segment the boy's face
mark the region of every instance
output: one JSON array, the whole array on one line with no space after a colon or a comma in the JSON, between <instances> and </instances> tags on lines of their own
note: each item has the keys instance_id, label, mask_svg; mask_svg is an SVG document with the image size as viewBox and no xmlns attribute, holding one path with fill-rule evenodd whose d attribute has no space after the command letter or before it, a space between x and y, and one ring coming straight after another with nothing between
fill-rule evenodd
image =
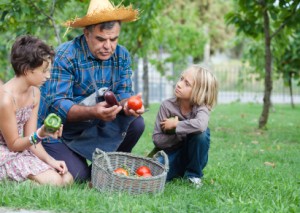
<instances>
[{"instance_id":1,"label":"boy's face","mask_svg":"<svg viewBox=\"0 0 300 213\"><path fill-rule=\"evenodd\" d=\"M176 85L175 90L175 94L177 98L188 101L190 100L191 95L194 83L194 78L193 73L191 70L187 70L183 72L179 80Z\"/></svg>"},{"instance_id":2,"label":"boy's face","mask_svg":"<svg viewBox=\"0 0 300 213\"><path fill-rule=\"evenodd\" d=\"M121 28L119 23L115 23L115 24L112 29L107 30L105 29L101 31L99 25L95 26L92 31L87 30L89 29L84 29L84 33L89 49L95 58L97 58L101 60L108 60L114 52L118 43L118 40L120 32L120 28Z\"/></svg>"}]
</instances>

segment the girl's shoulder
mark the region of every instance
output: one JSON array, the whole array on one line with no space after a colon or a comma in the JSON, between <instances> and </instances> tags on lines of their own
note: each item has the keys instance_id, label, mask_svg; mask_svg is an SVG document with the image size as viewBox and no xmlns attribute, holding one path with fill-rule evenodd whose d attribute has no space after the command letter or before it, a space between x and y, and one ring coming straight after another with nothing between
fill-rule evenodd
<instances>
[{"instance_id":1,"label":"girl's shoulder","mask_svg":"<svg viewBox=\"0 0 300 213\"><path fill-rule=\"evenodd\" d=\"M172 98L165 99L162 103L162 105L178 105L176 97L170 97Z\"/></svg>"},{"instance_id":2,"label":"girl's shoulder","mask_svg":"<svg viewBox=\"0 0 300 213\"><path fill-rule=\"evenodd\" d=\"M172 97L172 98L165 99L161 104L160 109L161 107L161 111L165 111L172 114L176 114L180 113L180 108L176 98Z\"/></svg>"},{"instance_id":3,"label":"girl's shoulder","mask_svg":"<svg viewBox=\"0 0 300 213\"><path fill-rule=\"evenodd\" d=\"M40 91L38 87L32 86L32 92L33 104L34 106L39 105L40 99Z\"/></svg>"},{"instance_id":4,"label":"girl's shoulder","mask_svg":"<svg viewBox=\"0 0 300 213\"><path fill-rule=\"evenodd\" d=\"M3 86L0 86L0 98L1 96L0 103L0 110L2 113L8 109L15 109L15 101L13 96L5 90Z\"/></svg>"},{"instance_id":5,"label":"girl's shoulder","mask_svg":"<svg viewBox=\"0 0 300 213\"><path fill-rule=\"evenodd\" d=\"M204 112L202 111L204 111L208 113L211 111L210 107L206 105L199 105L201 106L197 105L194 105L192 109L193 112L196 113L200 111Z\"/></svg>"},{"instance_id":6,"label":"girl's shoulder","mask_svg":"<svg viewBox=\"0 0 300 213\"><path fill-rule=\"evenodd\" d=\"M1 96L0 103L0 111L3 112L2 110L12 109L15 110L19 108L20 107L17 102L13 94L6 90L5 89L3 86L0 86L0 98ZM38 106L40 99L40 92L39 88L35 87L36 86L31 86L30 90L29 88L31 94L31 98L29 98L29 106L31 105ZM21 106L23 105L22 103Z\"/></svg>"}]
</instances>

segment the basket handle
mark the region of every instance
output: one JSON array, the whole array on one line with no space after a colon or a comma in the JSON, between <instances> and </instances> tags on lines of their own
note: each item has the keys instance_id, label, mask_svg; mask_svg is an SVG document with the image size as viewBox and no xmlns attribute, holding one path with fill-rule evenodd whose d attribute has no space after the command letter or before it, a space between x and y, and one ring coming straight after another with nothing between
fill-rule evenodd
<instances>
[{"instance_id":1,"label":"basket handle","mask_svg":"<svg viewBox=\"0 0 300 213\"><path fill-rule=\"evenodd\" d=\"M98 148L96 148L93 154L93 162L101 157L105 157L104 158L106 161L108 166L108 170L110 171L114 171L113 170L111 166L110 160L107 154L102 150Z\"/></svg>"},{"instance_id":2,"label":"basket handle","mask_svg":"<svg viewBox=\"0 0 300 213\"><path fill-rule=\"evenodd\" d=\"M164 159L164 165L165 169L164 167L165 171L167 171L168 173L169 169L169 161L166 153L162 150L160 151L158 151L153 157L153 159L157 160L158 157L162 156Z\"/></svg>"}]
</instances>

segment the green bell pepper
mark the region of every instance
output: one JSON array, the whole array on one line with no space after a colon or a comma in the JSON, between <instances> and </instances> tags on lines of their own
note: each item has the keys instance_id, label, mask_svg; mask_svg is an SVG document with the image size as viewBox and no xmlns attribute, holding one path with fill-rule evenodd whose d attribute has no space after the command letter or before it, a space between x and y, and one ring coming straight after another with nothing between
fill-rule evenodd
<instances>
[{"instance_id":1,"label":"green bell pepper","mask_svg":"<svg viewBox=\"0 0 300 213\"><path fill-rule=\"evenodd\" d=\"M54 113L50 113L44 121L45 130L48 132L52 133L56 132L60 127L61 125L61 118L55 114Z\"/></svg>"}]
</instances>

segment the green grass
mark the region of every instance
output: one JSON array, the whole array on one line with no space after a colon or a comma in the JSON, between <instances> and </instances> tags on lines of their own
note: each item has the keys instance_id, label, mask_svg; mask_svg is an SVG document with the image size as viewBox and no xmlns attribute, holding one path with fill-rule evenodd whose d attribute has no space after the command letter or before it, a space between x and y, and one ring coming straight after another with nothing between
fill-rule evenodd
<instances>
[{"instance_id":1,"label":"green grass","mask_svg":"<svg viewBox=\"0 0 300 213\"><path fill-rule=\"evenodd\" d=\"M28 181L20 184L9 182L0 183L0 205L13 208L48 210L56 212L169 212L300 212L300 157L299 153L300 147L300 108L293 109L287 105L275 105L270 113L267 130L257 130L258 119L262 110L262 105L233 103L226 105L218 105L212 113L210 122L211 134L211 145L208 164L204 171L204 186L200 189L195 189L186 182L181 180L177 180L166 184L164 192L158 195L130 195L123 193L108 194L99 192L94 189L89 189L86 184L76 184L66 188L58 188L46 186L39 186L32 184ZM151 105L149 112L145 113L146 129L134 152L139 155L146 155L153 147L151 139L154 122L159 105Z\"/></svg>"}]
</instances>

